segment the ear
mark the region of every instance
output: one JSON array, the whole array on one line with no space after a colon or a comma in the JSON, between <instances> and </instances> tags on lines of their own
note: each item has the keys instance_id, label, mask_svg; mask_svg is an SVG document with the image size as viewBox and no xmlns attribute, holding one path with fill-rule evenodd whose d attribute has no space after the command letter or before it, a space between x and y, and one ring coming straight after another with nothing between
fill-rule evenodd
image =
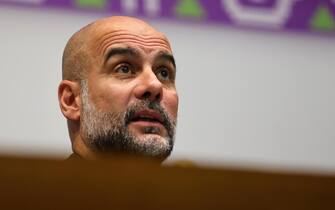
<instances>
[{"instance_id":1,"label":"ear","mask_svg":"<svg viewBox=\"0 0 335 210\"><path fill-rule=\"evenodd\" d=\"M80 108L81 104L80 91L80 86L78 82L71 81L67 80L63 80L60 84L58 90L58 97L60 108L63 114L68 120L77 121L80 119Z\"/></svg>"}]
</instances>

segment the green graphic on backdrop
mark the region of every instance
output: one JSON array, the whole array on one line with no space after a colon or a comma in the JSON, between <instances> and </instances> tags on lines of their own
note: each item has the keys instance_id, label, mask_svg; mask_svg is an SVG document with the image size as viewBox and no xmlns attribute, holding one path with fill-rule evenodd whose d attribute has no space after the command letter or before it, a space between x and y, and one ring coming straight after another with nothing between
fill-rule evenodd
<instances>
[{"instance_id":1,"label":"green graphic on backdrop","mask_svg":"<svg viewBox=\"0 0 335 210\"><path fill-rule=\"evenodd\" d=\"M199 0L179 0L179 2L176 7L175 11L177 15L185 17L202 18L205 16L205 13L201 5L198 1Z\"/></svg>"},{"instance_id":2,"label":"green graphic on backdrop","mask_svg":"<svg viewBox=\"0 0 335 210\"><path fill-rule=\"evenodd\" d=\"M87 8L104 8L106 5L106 0L77 0L75 1L77 6Z\"/></svg>"},{"instance_id":3,"label":"green graphic on backdrop","mask_svg":"<svg viewBox=\"0 0 335 210\"><path fill-rule=\"evenodd\" d=\"M332 16L331 12L327 6L321 5L317 10L312 19L311 24L312 29L328 31L331 31L335 29L335 21L333 16Z\"/></svg>"}]
</instances>

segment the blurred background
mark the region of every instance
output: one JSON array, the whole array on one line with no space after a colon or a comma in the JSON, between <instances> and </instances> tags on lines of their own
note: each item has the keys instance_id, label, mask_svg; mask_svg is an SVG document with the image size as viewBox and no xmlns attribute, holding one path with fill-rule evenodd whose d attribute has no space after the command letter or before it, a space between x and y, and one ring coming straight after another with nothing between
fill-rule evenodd
<instances>
[{"instance_id":1,"label":"blurred background","mask_svg":"<svg viewBox=\"0 0 335 210\"><path fill-rule=\"evenodd\" d=\"M66 122L58 107L57 88L61 78L61 58L64 47L71 35L85 25L99 18L112 15L124 15L137 16L146 20L168 36L172 45L177 63L177 86L180 98L178 125L175 149L168 161L189 160L197 164L269 169L281 169L321 171L335 171L335 0L329 0L133 0L0 0L0 73L0 95L1 99L0 120L0 154L50 156L65 158L71 154L71 145L68 135Z\"/></svg>"}]
</instances>

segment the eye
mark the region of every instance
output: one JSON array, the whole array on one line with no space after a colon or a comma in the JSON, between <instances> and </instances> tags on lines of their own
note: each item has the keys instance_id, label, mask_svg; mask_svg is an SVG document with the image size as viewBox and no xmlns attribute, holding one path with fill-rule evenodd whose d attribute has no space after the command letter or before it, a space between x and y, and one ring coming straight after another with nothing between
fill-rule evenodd
<instances>
[{"instance_id":1,"label":"eye","mask_svg":"<svg viewBox=\"0 0 335 210\"><path fill-rule=\"evenodd\" d=\"M162 80L169 80L170 78L170 72L166 67L162 67L158 69L156 75L157 73L157 77Z\"/></svg>"},{"instance_id":2,"label":"eye","mask_svg":"<svg viewBox=\"0 0 335 210\"><path fill-rule=\"evenodd\" d=\"M115 71L116 73L123 74L131 74L132 72L132 66L130 64L126 63L123 63L119 65L115 68L114 72Z\"/></svg>"}]
</instances>

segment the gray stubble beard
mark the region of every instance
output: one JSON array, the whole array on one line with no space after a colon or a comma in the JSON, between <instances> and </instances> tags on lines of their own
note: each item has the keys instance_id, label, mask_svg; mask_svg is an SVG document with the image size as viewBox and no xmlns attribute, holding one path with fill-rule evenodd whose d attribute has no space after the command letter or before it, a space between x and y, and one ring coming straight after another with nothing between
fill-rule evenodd
<instances>
[{"instance_id":1,"label":"gray stubble beard","mask_svg":"<svg viewBox=\"0 0 335 210\"><path fill-rule=\"evenodd\" d=\"M139 101L135 104L131 105L124 113L116 113L112 111L103 112L97 109L89 100L89 94L87 80L82 80L81 85L82 113L80 121L81 128L81 135L86 145L96 152L105 154L122 153L153 157L165 160L173 150L175 132L176 122L169 117L167 113L157 102ZM140 139L131 134L127 127L132 114L141 109L149 109L147 108L153 109L161 114L164 119L164 126L167 131L167 135L163 137L159 137L151 135L144 137L144 139ZM143 131L144 133L153 134L158 133L157 127L146 127Z\"/></svg>"}]
</instances>

